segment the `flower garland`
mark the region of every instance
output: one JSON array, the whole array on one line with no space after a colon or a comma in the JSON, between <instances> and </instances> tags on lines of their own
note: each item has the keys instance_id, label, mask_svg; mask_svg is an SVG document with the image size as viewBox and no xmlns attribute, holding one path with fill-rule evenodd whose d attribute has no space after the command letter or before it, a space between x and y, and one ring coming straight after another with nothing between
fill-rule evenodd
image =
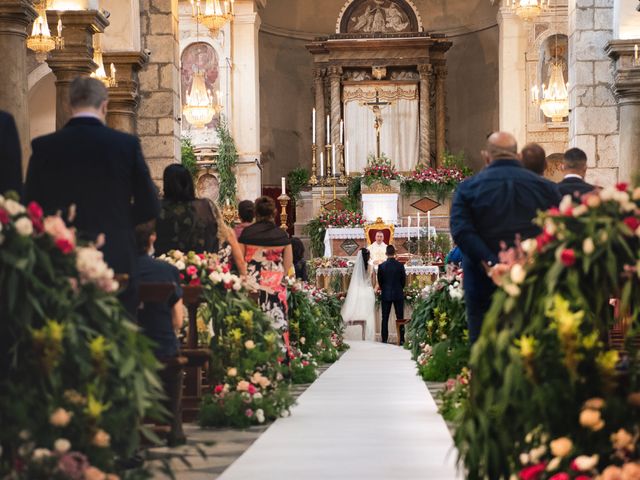
<instances>
[{"instance_id":1,"label":"flower garland","mask_svg":"<svg viewBox=\"0 0 640 480\"><path fill-rule=\"evenodd\" d=\"M456 189L459 183L469 177L471 173L468 168L455 166L434 168L428 165L421 164L417 166L413 172L407 177L403 179L402 186L403 192L407 194L428 194L435 195L438 200L442 200Z\"/></svg>"}]
</instances>

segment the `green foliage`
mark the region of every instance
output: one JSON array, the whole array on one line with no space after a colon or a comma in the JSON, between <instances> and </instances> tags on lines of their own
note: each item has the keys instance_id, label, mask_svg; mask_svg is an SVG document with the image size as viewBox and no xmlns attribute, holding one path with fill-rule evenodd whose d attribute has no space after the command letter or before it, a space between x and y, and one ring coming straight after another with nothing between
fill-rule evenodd
<instances>
[{"instance_id":1,"label":"green foliage","mask_svg":"<svg viewBox=\"0 0 640 480\"><path fill-rule=\"evenodd\" d=\"M300 193L304 187L308 184L310 178L310 174L308 170L302 167L293 170L288 173L286 181L287 185L287 192L294 204L299 200Z\"/></svg>"},{"instance_id":2,"label":"green foliage","mask_svg":"<svg viewBox=\"0 0 640 480\"><path fill-rule=\"evenodd\" d=\"M465 407L469 397L469 391L470 371L465 366L456 378L451 378L446 382L445 387L438 396L441 402L439 412L446 421L457 423Z\"/></svg>"},{"instance_id":3,"label":"green foliage","mask_svg":"<svg viewBox=\"0 0 640 480\"><path fill-rule=\"evenodd\" d=\"M360 210L361 188L363 176L357 176L355 177L350 177L349 182L347 186L347 196L342 199L344 208L350 211L355 212Z\"/></svg>"},{"instance_id":4,"label":"green foliage","mask_svg":"<svg viewBox=\"0 0 640 480\"><path fill-rule=\"evenodd\" d=\"M227 200L233 205L237 204L236 191L236 175L234 170L238 160L238 154L234 140L230 133L226 119L222 115L216 129L219 139L217 166L220 184L219 185L219 192L218 203L221 205L225 204Z\"/></svg>"},{"instance_id":5,"label":"green foliage","mask_svg":"<svg viewBox=\"0 0 640 480\"><path fill-rule=\"evenodd\" d=\"M195 178L198 169L197 164L197 158L194 151L194 147L192 143L190 138L184 136L181 140L181 163L191 174Z\"/></svg>"},{"instance_id":6,"label":"green foliage","mask_svg":"<svg viewBox=\"0 0 640 480\"><path fill-rule=\"evenodd\" d=\"M442 166L448 168L457 168L462 170L466 173L471 173L470 169L466 165L466 157L464 151L461 151L457 154L448 151L444 151L442 158Z\"/></svg>"},{"instance_id":7,"label":"green foliage","mask_svg":"<svg viewBox=\"0 0 640 480\"><path fill-rule=\"evenodd\" d=\"M319 218L317 217L310 220L304 228L304 232L310 237L311 256L320 257L324 255L324 239L326 231L325 227Z\"/></svg>"},{"instance_id":8,"label":"green foliage","mask_svg":"<svg viewBox=\"0 0 640 480\"><path fill-rule=\"evenodd\" d=\"M309 384L313 382L317 379L317 374L315 366L311 362L304 364L303 365L302 361L295 359L297 360L292 361L291 368L291 380L293 384Z\"/></svg>"},{"instance_id":9,"label":"green foliage","mask_svg":"<svg viewBox=\"0 0 640 480\"><path fill-rule=\"evenodd\" d=\"M419 365L418 370L423 380L441 382L445 381L458 372L467 364L469 357L469 349L467 345L461 344L454 344L450 339L436 344L433 348L432 355L424 365Z\"/></svg>"}]
</instances>

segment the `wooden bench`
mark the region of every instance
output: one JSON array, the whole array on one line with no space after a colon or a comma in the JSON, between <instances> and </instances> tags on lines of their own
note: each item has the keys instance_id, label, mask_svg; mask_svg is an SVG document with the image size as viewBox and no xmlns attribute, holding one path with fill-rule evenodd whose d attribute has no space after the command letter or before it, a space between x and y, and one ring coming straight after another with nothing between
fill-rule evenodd
<instances>
[{"instance_id":1,"label":"wooden bench","mask_svg":"<svg viewBox=\"0 0 640 480\"><path fill-rule=\"evenodd\" d=\"M362 339L364 342L365 338L366 320L352 320L345 323L347 327L350 326L361 326L362 330Z\"/></svg>"},{"instance_id":2,"label":"wooden bench","mask_svg":"<svg viewBox=\"0 0 640 480\"><path fill-rule=\"evenodd\" d=\"M404 335L400 334L402 333L402 327L406 326L410 321L410 319L396 319L396 325L397 341L397 345L402 345L403 341L401 341L401 337L403 339Z\"/></svg>"}]
</instances>

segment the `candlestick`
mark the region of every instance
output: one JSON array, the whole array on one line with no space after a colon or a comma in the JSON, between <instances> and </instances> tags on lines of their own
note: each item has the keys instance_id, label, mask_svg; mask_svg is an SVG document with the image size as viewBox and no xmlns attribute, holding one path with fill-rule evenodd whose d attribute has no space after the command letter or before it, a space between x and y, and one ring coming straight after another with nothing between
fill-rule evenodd
<instances>
[{"instance_id":1,"label":"candlestick","mask_svg":"<svg viewBox=\"0 0 640 480\"><path fill-rule=\"evenodd\" d=\"M316 175L317 171L317 146L314 142L312 145L312 174L309 180L309 185L314 186L318 184L318 179Z\"/></svg>"},{"instance_id":2,"label":"candlestick","mask_svg":"<svg viewBox=\"0 0 640 480\"><path fill-rule=\"evenodd\" d=\"M344 144L344 123L342 119L340 121L340 143L343 144Z\"/></svg>"},{"instance_id":3,"label":"candlestick","mask_svg":"<svg viewBox=\"0 0 640 480\"><path fill-rule=\"evenodd\" d=\"M283 193L282 195L278 197L278 200L281 206L281 215L280 213L281 221L281 228L286 231L287 229L287 218L286 207L290 200L290 197Z\"/></svg>"},{"instance_id":4,"label":"candlestick","mask_svg":"<svg viewBox=\"0 0 640 480\"><path fill-rule=\"evenodd\" d=\"M348 177L345 174L346 169L345 168L345 147L343 144L339 144L338 146L339 164L338 169L339 167L339 172L340 176L339 183L342 185L347 185L348 181Z\"/></svg>"},{"instance_id":5,"label":"candlestick","mask_svg":"<svg viewBox=\"0 0 640 480\"><path fill-rule=\"evenodd\" d=\"M332 145L328 142L325 146L326 167L326 175L324 176L328 177L332 175L331 168L331 159Z\"/></svg>"},{"instance_id":6,"label":"candlestick","mask_svg":"<svg viewBox=\"0 0 640 480\"><path fill-rule=\"evenodd\" d=\"M332 173L334 177L336 174L336 149L335 144L332 144Z\"/></svg>"},{"instance_id":7,"label":"candlestick","mask_svg":"<svg viewBox=\"0 0 640 480\"><path fill-rule=\"evenodd\" d=\"M346 176L348 177L350 173L349 168L349 143L347 140L345 150L345 168Z\"/></svg>"},{"instance_id":8,"label":"candlestick","mask_svg":"<svg viewBox=\"0 0 640 480\"><path fill-rule=\"evenodd\" d=\"M286 179L285 177L281 177L281 184L282 196L286 195Z\"/></svg>"},{"instance_id":9,"label":"candlestick","mask_svg":"<svg viewBox=\"0 0 640 480\"><path fill-rule=\"evenodd\" d=\"M635 44L634 47L634 57L636 61L638 60L639 56L639 49L638 44Z\"/></svg>"},{"instance_id":10,"label":"candlestick","mask_svg":"<svg viewBox=\"0 0 640 480\"><path fill-rule=\"evenodd\" d=\"M328 146L331 142L330 135L330 117L331 116L327 115L326 122L326 143Z\"/></svg>"},{"instance_id":11,"label":"candlestick","mask_svg":"<svg viewBox=\"0 0 640 480\"><path fill-rule=\"evenodd\" d=\"M313 108L312 113L312 144L316 145L316 110L317 109Z\"/></svg>"}]
</instances>

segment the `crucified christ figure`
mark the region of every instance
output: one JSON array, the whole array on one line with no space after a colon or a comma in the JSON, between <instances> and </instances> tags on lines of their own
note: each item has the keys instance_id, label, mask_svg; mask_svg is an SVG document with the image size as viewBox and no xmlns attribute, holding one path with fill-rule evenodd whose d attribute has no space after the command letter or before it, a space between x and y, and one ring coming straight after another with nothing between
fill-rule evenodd
<instances>
[{"instance_id":1,"label":"crucified christ figure","mask_svg":"<svg viewBox=\"0 0 640 480\"><path fill-rule=\"evenodd\" d=\"M381 143L380 143L382 124L383 126L383 120L381 107L386 106L391 104L391 102L381 102L379 96L378 92L376 90L376 97L375 102L370 102L365 105L371 106L375 119L374 123L374 127L376 134L376 158L380 158L381 154Z\"/></svg>"}]
</instances>

